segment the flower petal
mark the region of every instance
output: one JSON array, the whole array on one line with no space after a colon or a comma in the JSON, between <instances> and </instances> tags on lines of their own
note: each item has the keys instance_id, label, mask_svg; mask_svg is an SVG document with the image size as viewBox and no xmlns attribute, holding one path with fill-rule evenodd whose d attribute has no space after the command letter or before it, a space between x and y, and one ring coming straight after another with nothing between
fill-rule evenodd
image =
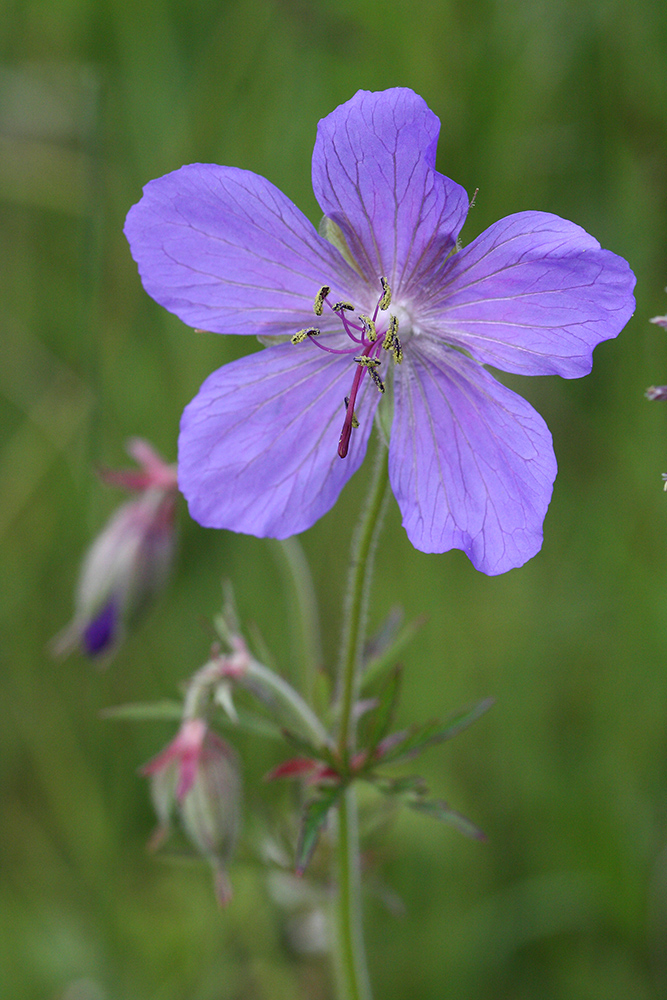
<instances>
[{"instance_id":1,"label":"flower petal","mask_svg":"<svg viewBox=\"0 0 667 1000\"><path fill-rule=\"evenodd\" d=\"M359 278L330 243L323 239L291 201L266 179L249 171L216 165L191 164L147 184L141 201L130 210L124 230L147 293L189 325L220 333L267 335L288 334L313 323L313 301L321 285L329 284L336 299L354 297L359 285ZM336 328L336 318L325 314L318 326Z\"/></svg>"},{"instance_id":2,"label":"flower petal","mask_svg":"<svg viewBox=\"0 0 667 1000\"><path fill-rule=\"evenodd\" d=\"M322 209L342 230L352 255L368 282L374 284L380 275L388 277L394 291L409 296L416 278L442 261L453 248L469 207L465 189L434 170L440 123L421 97L409 89L398 88L378 93L360 91L320 122L313 157L313 189Z\"/></svg>"},{"instance_id":3,"label":"flower petal","mask_svg":"<svg viewBox=\"0 0 667 1000\"><path fill-rule=\"evenodd\" d=\"M409 539L416 548L426 552L441 552L460 547L478 570L493 576L523 564L541 549L542 527L557 469L549 431L541 417L526 401L500 384L480 366L457 351L449 350L425 338L412 339L395 383L395 410L390 449L390 477Z\"/></svg>"},{"instance_id":4,"label":"flower petal","mask_svg":"<svg viewBox=\"0 0 667 1000\"><path fill-rule=\"evenodd\" d=\"M427 330L440 333L447 342L467 349L476 359L510 372L533 375L558 374L566 378L581 377L592 370L592 349L600 342L617 336L634 311L633 289L636 279L624 259L600 248L599 243L579 227L556 216L539 212L523 212L508 217L493 225L450 260L445 280L418 321Z\"/></svg>"},{"instance_id":5,"label":"flower petal","mask_svg":"<svg viewBox=\"0 0 667 1000\"><path fill-rule=\"evenodd\" d=\"M228 364L212 374L183 413L179 443L179 485L189 504L191 516L205 527L224 528L263 537L284 538L307 529L333 506L342 488L363 461L379 395L367 378L358 396L356 408L361 427L353 431L348 457L341 461L336 450L345 415L344 396L349 393L355 369L350 357L324 354L312 344L273 346Z\"/></svg>"}]
</instances>

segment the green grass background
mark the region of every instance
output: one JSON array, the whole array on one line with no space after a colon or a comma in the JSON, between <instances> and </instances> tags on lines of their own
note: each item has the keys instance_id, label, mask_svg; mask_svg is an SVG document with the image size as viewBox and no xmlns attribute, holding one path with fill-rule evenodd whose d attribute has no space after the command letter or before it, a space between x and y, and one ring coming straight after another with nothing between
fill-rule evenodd
<instances>
[{"instance_id":1,"label":"green grass background","mask_svg":"<svg viewBox=\"0 0 667 1000\"><path fill-rule=\"evenodd\" d=\"M210 636L200 621L218 611L222 575L233 578L243 620L257 624L289 675L289 631L277 564L268 542L200 529L183 511L178 569L163 599L103 674L80 657L54 664L45 645L69 617L80 555L119 499L92 474L95 464L123 465L123 441L143 434L173 460L180 412L209 371L248 350L246 341L194 334L144 295L121 231L125 214L148 180L190 161L212 161L252 169L270 178L318 222L309 176L315 122L357 91L407 85L421 93L443 120L437 167L480 196L463 233L465 243L502 216L534 207L573 219L630 262L638 277L636 314L619 338L596 349L594 373L582 381L507 378L543 413L553 432L560 469L541 554L524 568L492 580L477 574L460 552L431 557L411 550L392 502L379 553L372 624L395 603L430 620L404 657L407 682L399 721L425 720L492 694L497 704L473 729L423 760L432 787L487 831L483 846L417 815L402 815L375 845L380 877L404 900L405 913L395 917L374 897L366 900L369 959L378 998L433 1000L645 1000L667 996L667 504L659 474L667 469L667 405L644 400L645 386L667 380L665 333L647 320L667 310L667 16L662 0L424 0L419 4L370 0L0 0L0 421L1 666L0 697L2 996L40 1000L253 1000L329 996L323 963L291 955L256 857L261 836L274 825L281 796L261 786L260 776L280 758L274 746L239 736L246 782L247 835L232 873L236 899L224 914L216 908L206 866L168 864L145 855L153 820L139 767L173 732L167 724L130 725L100 720L102 708L127 701L168 697L206 658ZM346 549L365 483L362 470L336 507L302 539L312 563L331 664L335 657Z\"/></svg>"}]
</instances>

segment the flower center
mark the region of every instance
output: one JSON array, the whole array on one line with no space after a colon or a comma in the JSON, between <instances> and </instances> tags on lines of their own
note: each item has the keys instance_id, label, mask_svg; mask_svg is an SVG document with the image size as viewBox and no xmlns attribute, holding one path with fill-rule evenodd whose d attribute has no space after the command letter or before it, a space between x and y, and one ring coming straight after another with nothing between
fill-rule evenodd
<instances>
[{"instance_id":1,"label":"flower center","mask_svg":"<svg viewBox=\"0 0 667 1000\"><path fill-rule=\"evenodd\" d=\"M320 349L333 354L352 354L356 365L350 394L344 398L345 416L338 446L338 454L342 459L347 455L352 431L359 423L354 410L355 403L363 377L366 373L380 393L385 393L385 387L379 373L384 351L392 353L395 363L401 364L403 355L398 333L398 318L393 313L379 318L380 313L387 313L391 300L391 289L386 278L380 277L382 291L372 316L356 312L354 305L346 301L330 302L330 287L325 285L320 288L315 299L313 308L316 315L321 317L325 305L338 316L350 343L350 347L332 348L314 339L323 333L318 327L309 327L299 331L290 339L294 345L310 340Z\"/></svg>"}]
</instances>

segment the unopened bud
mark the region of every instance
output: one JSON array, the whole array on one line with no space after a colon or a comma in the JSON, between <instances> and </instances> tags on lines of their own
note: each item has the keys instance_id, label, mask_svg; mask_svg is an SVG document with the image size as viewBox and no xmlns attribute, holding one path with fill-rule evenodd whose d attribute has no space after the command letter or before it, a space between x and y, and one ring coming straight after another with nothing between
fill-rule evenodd
<instances>
[{"instance_id":1,"label":"unopened bud","mask_svg":"<svg viewBox=\"0 0 667 1000\"><path fill-rule=\"evenodd\" d=\"M183 829L196 850L206 858L213 870L216 895L222 906L231 899L231 888L226 875L226 866L237 840L240 811L241 784L236 755L233 749L209 729L202 719L189 719L184 722L174 740L141 770L151 781L151 795L159 821L158 836L153 838L153 843L163 840L175 812L180 819Z\"/></svg>"},{"instance_id":2,"label":"unopened bud","mask_svg":"<svg viewBox=\"0 0 667 1000\"><path fill-rule=\"evenodd\" d=\"M645 392L646 398L653 401L655 400L662 401L667 400L667 386L650 386Z\"/></svg>"},{"instance_id":3,"label":"unopened bud","mask_svg":"<svg viewBox=\"0 0 667 1000\"><path fill-rule=\"evenodd\" d=\"M122 640L129 622L140 613L165 583L172 563L175 546L175 509L177 482L175 469L164 462L147 443L139 439L131 439L127 448L142 466L139 470L102 472L105 481L138 492L138 496L119 507L92 544L83 561L77 590L74 619L53 641L52 648L55 655L66 655L78 646L91 657L110 656Z\"/></svg>"}]
</instances>

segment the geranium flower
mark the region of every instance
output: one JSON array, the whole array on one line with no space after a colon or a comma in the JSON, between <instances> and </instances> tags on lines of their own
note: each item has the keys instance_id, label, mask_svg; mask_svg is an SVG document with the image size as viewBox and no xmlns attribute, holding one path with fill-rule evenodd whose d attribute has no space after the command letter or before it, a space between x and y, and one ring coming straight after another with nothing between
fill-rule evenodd
<instances>
[{"instance_id":1,"label":"geranium flower","mask_svg":"<svg viewBox=\"0 0 667 1000\"><path fill-rule=\"evenodd\" d=\"M439 121L419 96L404 88L378 93L360 92L320 122L313 157L313 187L325 217L318 233L292 202L264 178L233 167L193 164L146 185L141 202L130 210L125 229L147 293L191 326L220 333L254 335L271 347L226 365L210 376L183 414L179 447L179 483L195 519L206 526L281 538L305 530L329 509L364 458L378 403L390 433L389 468L391 482L411 544L427 553L462 548L478 569L493 575L521 565L538 551L556 469L550 432L534 408L487 373L484 364L519 374L578 377L590 372L594 346L617 335L633 312L634 277L627 264L578 227L551 214L526 211L497 222L462 251L456 245L469 205L464 189L434 169Z\"/></svg>"}]
</instances>

